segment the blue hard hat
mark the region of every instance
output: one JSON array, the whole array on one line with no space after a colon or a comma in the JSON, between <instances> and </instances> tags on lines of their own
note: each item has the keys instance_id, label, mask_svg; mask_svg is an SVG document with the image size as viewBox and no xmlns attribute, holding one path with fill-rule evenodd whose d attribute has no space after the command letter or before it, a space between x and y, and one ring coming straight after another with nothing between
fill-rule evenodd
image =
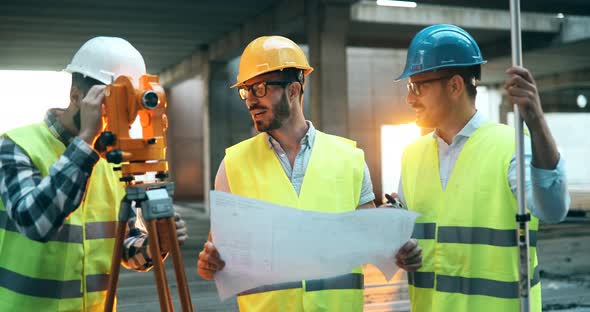
<instances>
[{"instance_id":1,"label":"blue hard hat","mask_svg":"<svg viewBox=\"0 0 590 312\"><path fill-rule=\"evenodd\" d=\"M403 72L395 81L397 81L419 73L431 71L442 68L451 67L468 66L484 64L488 61L483 60L480 49L474 39L463 29L454 25L446 24L440 24L423 28L413 39L408 50L405 68Z\"/></svg>"}]
</instances>

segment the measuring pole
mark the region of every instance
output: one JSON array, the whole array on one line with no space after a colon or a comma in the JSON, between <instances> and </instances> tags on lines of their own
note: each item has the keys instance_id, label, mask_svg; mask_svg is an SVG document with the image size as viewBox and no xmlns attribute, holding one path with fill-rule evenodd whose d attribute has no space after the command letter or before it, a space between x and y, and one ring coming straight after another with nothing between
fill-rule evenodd
<instances>
[{"instance_id":1,"label":"measuring pole","mask_svg":"<svg viewBox=\"0 0 590 312\"><path fill-rule=\"evenodd\" d=\"M525 183L524 144L524 138L523 121L517 105L513 104L514 116L514 123L516 131L516 158L517 180L517 195L518 211L516 216L517 228L517 238L519 253L519 284L520 312L530 312L530 254L529 227L530 215L527 211L526 206ZM512 66L522 66L522 56L520 14L520 0L510 0L511 30L511 36Z\"/></svg>"}]
</instances>

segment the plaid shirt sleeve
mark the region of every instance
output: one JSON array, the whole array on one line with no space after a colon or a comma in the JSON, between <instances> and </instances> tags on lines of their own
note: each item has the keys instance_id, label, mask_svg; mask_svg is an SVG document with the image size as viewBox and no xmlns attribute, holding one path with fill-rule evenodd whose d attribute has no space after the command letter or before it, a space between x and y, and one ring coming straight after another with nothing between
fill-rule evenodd
<instances>
[{"instance_id":1,"label":"plaid shirt sleeve","mask_svg":"<svg viewBox=\"0 0 590 312\"><path fill-rule=\"evenodd\" d=\"M147 244L147 234L144 230L137 228L129 228L128 236L125 240L124 243L122 264L127 268L139 271L148 271L152 267L152 263Z\"/></svg>"},{"instance_id":2,"label":"plaid shirt sleeve","mask_svg":"<svg viewBox=\"0 0 590 312\"><path fill-rule=\"evenodd\" d=\"M49 174L43 178L29 157L21 148L6 136L1 136L0 141L0 195L8 217L15 225L21 234L32 240L46 242L62 227L67 217L81 204L92 169L100 157L85 141L76 136L58 160L50 168ZM147 234L145 230L134 225L130 229L125 240L123 264L129 268L139 270L148 270L151 265L151 261L143 261L149 258L147 251ZM139 244L141 248L130 248Z\"/></svg>"},{"instance_id":3,"label":"plaid shirt sleeve","mask_svg":"<svg viewBox=\"0 0 590 312\"><path fill-rule=\"evenodd\" d=\"M148 235L144 225L139 218L133 217L128 223L128 229L129 229L127 237L124 242L123 255L123 260L122 264L127 268L142 272L149 271L153 265L151 254L148 247ZM167 257L168 253L161 253L162 259Z\"/></svg>"}]
</instances>

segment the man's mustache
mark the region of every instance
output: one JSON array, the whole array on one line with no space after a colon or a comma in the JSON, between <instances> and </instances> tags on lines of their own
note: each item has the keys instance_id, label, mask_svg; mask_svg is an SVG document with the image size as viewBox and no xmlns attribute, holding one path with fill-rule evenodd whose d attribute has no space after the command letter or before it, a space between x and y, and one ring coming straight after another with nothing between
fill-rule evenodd
<instances>
[{"instance_id":1,"label":"man's mustache","mask_svg":"<svg viewBox=\"0 0 590 312\"><path fill-rule=\"evenodd\" d=\"M269 109L260 105L255 104L249 107L249 111L255 110L258 109Z\"/></svg>"}]
</instances>

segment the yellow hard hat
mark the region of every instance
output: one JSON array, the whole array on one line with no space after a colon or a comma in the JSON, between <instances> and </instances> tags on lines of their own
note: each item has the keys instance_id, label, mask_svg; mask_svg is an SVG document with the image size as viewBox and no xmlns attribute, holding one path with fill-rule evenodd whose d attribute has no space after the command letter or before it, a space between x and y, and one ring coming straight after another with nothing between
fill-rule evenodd
<instances>
[{"instance_id":1,"label":"yellow hard hat","mask_svg":"<svg viewBox=\"0 0 590 312\"><path fill-rule=\"evenodd\" d=\"M289 39L281 36L263 36L252 41L244 50L240 59L239 70L237 77L237 81L231 88L237 87L252 78L265 73L288 68L295 68L303 70L305 76L313 71L313 68L309 66L306 56L299 46Z\"/></svg>"}]
</instances>

